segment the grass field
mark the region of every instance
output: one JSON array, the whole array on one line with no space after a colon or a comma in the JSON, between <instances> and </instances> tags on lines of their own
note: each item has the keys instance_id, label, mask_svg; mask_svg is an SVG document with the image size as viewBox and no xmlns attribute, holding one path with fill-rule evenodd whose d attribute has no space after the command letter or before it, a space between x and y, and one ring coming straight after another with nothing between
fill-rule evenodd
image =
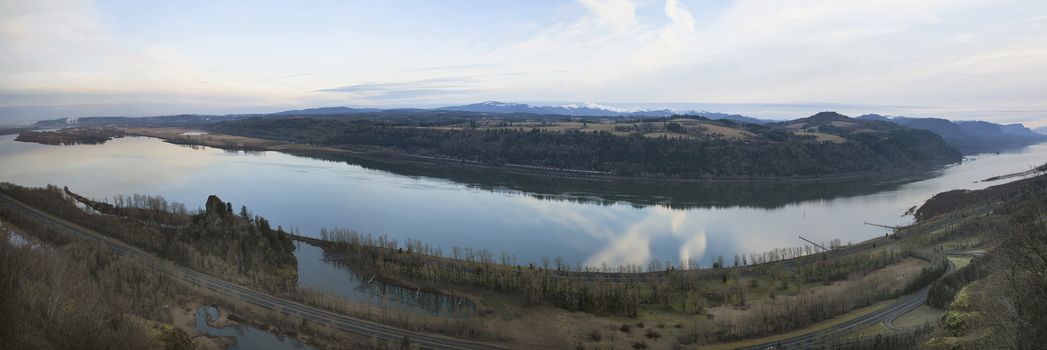
<instances>
[{"instance_id":1,"label":"grass field","mask_svg":"<svg viewBox=\"0 0 1047 350\"><path fill-rule=\"evenodd\" d=\"M974 257L968 256L948 256L948 258L955 266L957 270L961 269L969 264Z\"/></svg>"},{"instance_id":2,"label":"grass field","mask_svg":"<svg viewBox=\"0 0 1047 350\"><path fill-rule=\"evenodd\" d=\"M847 314L821 322L815 324L809 327L791 332L760 338L751 339L735 342L710 345L702 348L705 349L721 349L726 350L772 342L806 334L828 328L869 314L877 310L890 304L894 300L886 300L864 308L858 309Z\"/></svg>"}]
</instances>

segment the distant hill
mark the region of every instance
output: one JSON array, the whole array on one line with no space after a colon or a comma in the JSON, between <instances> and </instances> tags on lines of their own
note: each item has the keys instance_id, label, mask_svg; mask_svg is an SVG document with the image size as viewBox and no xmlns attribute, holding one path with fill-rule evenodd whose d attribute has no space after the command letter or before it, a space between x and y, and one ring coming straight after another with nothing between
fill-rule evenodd
<instances>
[{"instance_id":1,"label":"distant hill","mask_svg":"<svg viewBox=\"0 0 1047 350\"><path fill-rule=\"evenodd\" d=\"M670 116L676 113L668 109L648 110L625 110L588 102L584 103L569 104L558 106L535 106L519 103L510 103L494 101L487 101L480 103L457 106L449 106L436 108L442 110L493 113L520 113L575 116L639 116L662 117Z\"/></svg>"},{"instance_id":2,"label":"distant hill","mask_svg":"<svg viewBox=\"0 0 1047 350\"><path fill-rule=\"evenodd\" d=\"M371 112L377 112L383 110L376 108L361 108L339 107L322 107L318 108L312 108L296 110L291 110L274 113L270 115L329 115L352 114Z\"/></svg>"},{"instance_id":3,"label":"distant hill","mask_svg":"<svg viewBox=\"0 0 1047 350\"><path fill-rule=\"evenodd\" d=\"M902 126L930 131L940 136L948 144L965 154L988 153L1023 147L1028 145L1047 141L1047 136L1032 131L1021 124L1012 124L1004 125L981 121L959 121L955 122L940 118L889 117L880 115L871 114L861 116L856 119L871 121L880 121L894 123Z\"/></svg>"},{"instance_id":4,"label":"distant hill","mask_svg":"<svg viewBox=\"0 0 1047 350\"><path fill-rule=\"evenodd\" d=\"M446 110L503 114L508 113L546 115L557 115L581 117L667 117L675 115L697 115L713 120L729 120L742 123L760 124L761 125L771 123L771 121L735 114L700 111L682 111L667 109L624 109L587 102L567 104L559 106L536 106L520 103L510 103L493 101L465 105L440 107L439 110Z\"/></svg>"},{"instance_id":5,"label":"distant hill","mask_svg":"<svg viewBox=\"0 0 1047 350\"><path fill-rule=\"evenodd\" d=\"M64 118L39 121L31 126L38 129L61 128L80 126L84 127L99 126L184 126L250 118L262 116L282 118L289 117L314 117L392 120L406 118L422 121L457 119L483 119L496 115L501 118L554 120L566 117L592 119L613 117L634 118L662 118L678 115L701 116L711 120L727 120L735 122L765 125L774 121L755 118L742 115L702 111L681 111L666 109L623 109L591 103L577 103L558 106L535 106L526 104L490 101L474 104L426 109L420 108L394 108L390 109L376 108L324 107L290 110L264 114L199 115L192 114L148 117L98 117Z\"/></svg>"},{"instance_id":6,"label":"distant hill","mask_svg":"<svg viewBox=\"0 0 1047 350\"><path fill-rule=\"evenodd\" d=\"M575 176L641 177L691 179L761 179L847 176L897 170L923 170L961 161L961 154L947 145L939 136L927 131L907 128L888 122L856 120L833 112L824 112L807 118L766 125L739 123L725 120L715 121L696 116L667 119L659 118L590 122L559 118L555 120L507 122L503 119L447 119L422 122L407 118L390 119L310 117L292 118L258 118L210 124L205 129L219 133L345 149L393 161L397 159L460 166L500 167L519 171L569 173ZM486 113L476 111L446 113Z\"/></svg>"},{"instance_id":7,"label":"distant hill","mask_svg":"<svg viewBox=\"0 0 1047 350\"><path fill-rule=\"evenodd\" d=\"M1047 126L1043 126L1045 127L1039 127L1033 130L1036 132L1043 135L1047 135Z\"/></svg>"},{"instance_id":8,"label":"distant hill","mask_svg":"<svg viewBox=\"0 0 1047 350\"><path fill-rule=\"evenodd\" d=\"M685 113L688 114L701 116L713 120L728 120L736 122L763 125L773 123L776 121L755 118L737 114L729 114L713 112L708 112L700 111L702 112Z\"/></svg>"}]
</instances>

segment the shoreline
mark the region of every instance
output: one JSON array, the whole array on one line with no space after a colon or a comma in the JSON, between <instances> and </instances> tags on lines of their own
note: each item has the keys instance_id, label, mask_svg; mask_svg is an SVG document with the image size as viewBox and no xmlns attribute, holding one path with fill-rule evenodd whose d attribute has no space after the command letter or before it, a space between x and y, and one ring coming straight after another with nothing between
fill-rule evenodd
<instances>
[{"instance_id":1,"label":"shoreline","mask_svg":"<svg viewBox=\"0 0 1047 350\"><path fill-rule=\"evenodd\" d=\"M192 146L203 146L229 150L254 151L273 151L297 156L326 155L353 157L365 160L395 164L423 165L445 167L466 167L474 169L498 171L503 173L560 178L600 181L621 181L683 183L815 183L825 181L871 179L886 176L910 176L937 170L958 164L954 163L926 168L891 169L863 172L826 175L767 177L724 177L688 178L641 176L619 176L586 170L564 169L549 169L524 165L493 165L464 160L415 155L384 149L374 149L365 147L347 148L296 143L223 134L189 134L203 131L195 129L158 127L160 128L119 128L128 135L157 138L172 144Z\"/></svg>"}]
</instances>

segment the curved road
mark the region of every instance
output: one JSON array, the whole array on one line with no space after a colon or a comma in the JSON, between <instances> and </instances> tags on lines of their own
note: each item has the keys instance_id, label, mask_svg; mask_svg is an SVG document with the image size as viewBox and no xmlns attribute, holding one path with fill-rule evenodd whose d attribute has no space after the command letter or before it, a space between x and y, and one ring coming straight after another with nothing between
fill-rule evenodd
<instances>
[{"instance_id":1,"label":"curved road","mask_svg":"<svg viewBox=\"0 0 1047 350\"><path fill-rule=\"evenodd\" d=\"M505 349L495 345L409 331L324 310L277 297L229 282L183 267L153 256L139 249L55 217L4 195L0 193L0 204L16 210L27 217L47 223L58 232L64 233L84 241L98 243L108 247L121 256L135 257L148 267L184 281L262 308L288 315L293 315L340 330L368 337L373 337L397 343L406 337L414 344L429 349Z\"/></svg>"},{"instance_id":2,"label":"curved road","mask_svg":"<svg viewBox=\"0 0 1047 350\"><path fill-rule=\"evenodd\" d=\"M893 321L899 317L925 304L930 286L929 285L917 291L901 297L891 304L873 312L828 328L789 338L741 348L742 349L802 349L821 348L827 346L827 341L837 337L881 322L888 327L893 327ZM947 258L948 266L947 271L941 275L944 276L956 270L954 264Z\"/></svg>"}]
</instances>

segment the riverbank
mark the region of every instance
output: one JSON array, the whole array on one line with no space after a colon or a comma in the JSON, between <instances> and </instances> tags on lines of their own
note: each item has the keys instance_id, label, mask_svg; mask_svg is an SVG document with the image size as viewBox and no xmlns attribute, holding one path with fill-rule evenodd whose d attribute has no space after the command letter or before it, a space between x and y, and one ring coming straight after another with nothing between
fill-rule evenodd
<instances>
[{"instance_id":1,"label":"riverbank","mask_svg":"<svg viewBox=\"0 0 1047 350\"><path fill-rule=\"evenodd\" d=\"M248 322L273 333L296 337L307 342L321 344L323 348L335 348L348 344L354 347L379 347L402 343L406 337L434 344L483 344L429 335L433 333L444 333L461 338L475 338L490 335L484 326L470 320L450 320L406 314L378 306L353 304L325 294L299 289L288 291L281 285L256 285L260 289L274 294L267 294L179 266L111 238L103 238L100 234L51 216L58 214L41 211L54 211L66 214L83 212L70 201L62 202L50 201L50 204L37 210L0 193L0 214L5 219L17 222L35 235L42 235L69 247L89 247L103 253L113 254L109 249L121 253L121 259L135 259L142 274L150 278L138 282L147 285L149 280L160 279L168 288L177 288L183 292L175 295L190 295L211 301L236 315L246 316L236 320L264 320L264 322ZM0 190L22 192L17 196L25 200L29 196L60 196L64 193L58 188L27 189L3 183ZM104 231L119 230L122 225L135 225L133 220L122 221L111 221ZM151 302L140 307L144 307L176 298L150 294ZM112 218L89 213L96 220L107 220ZM32 203L46 203L40 198L29 198ZM95 226L91 223L78 220L82 225ZM96 247L92 242L103 243ZM265 219L255 218L259 222Z\"/></svg>"},{"instance_id":2,"label":"riverbank","mask_svg":"<svg viewBox=\"0 0 1047 350\"><path fill-rule=\"evenodd\" d=\"M1031 176L1042 173L1047 172L1047 164L1045 164L1026 171L991 177L980 181L985 182L998 181L1012 178L1021 177L1026 177Z\"/></svg>"},{"instance_id":3,"label":"riverbank","mask_svg":"<svg viewBox=\"0 0 1047 350\"><path fill-rule=\"evenodd\" d=\"M607 346L621 342L643 344L657 348L670 346L674 340L687 344L709 344L771 333L742 331L754 326L755 318L789 329L807 324L782 322L793 315L767 314L772 309L799 307L814 320L848 313L855 308L899 296L901 292L921 288L942 274L940 260L930 255L910 255L897 245L900 240L882 237L831 251L753 265L686 270L667 267L662 271L626 272L571 271L569 266L509 266L489 260L484 252L467 253L459 259L433 255L420 244L413 243L400 246L378 243L370 237L348 234L327 236L334 241L309 238L302 239L323 246L352 268L374 271L382 278L402 284L439 286L442 290L465 291L475 296L479 315L484 322L505 329L514 329L513 338L536 347L555 346L550 343L527 343L539 339L559 342L559 346L579 342L583 348ZM584 299L608 306L619 305L623 308L593 308ZM639 303L633 306L615 296L629 296ZM558 327L544 327L543 320L557 320ZM584 290L599 291L590 295Z\"/></svg>"},{"instance_id":4,"label":"riverbank","mask_svg":"<svg viewBox=\"0 0 1047 350\"><path fill-rule=\"evenodd\" d=\"M740 177L690 178L640 176L617 176L610 174L585 170L548 168L508 164L495 166L473 161L448 158L413 155L384 148L370 147L335 147L296 143L206 132L194 129L178 128L120 128L128 135L159 138L172 144L205 146L230 150L255 151L273 151L303 156L316 156L335 155L388 163L431 165L449 167L464 167L481 170L487 170L526 175L595 180L662 181L680 183L720 183L783 182L804 183L843 180L874 179L885 177L900 177L918 175L936 168L916 169L897 169L868 172L847 173L821 176Z\"/></svg>"},{"instance_id":5,"label":"riverbank","mask_svg":"<svg viewBox=\"0 0 1047 350\"><path fill-rule=\"evenodd\" d=\"M419 244L401 246L368 244L369 239L360 236L358 247L353 248L353 239L342 240L341 245L362 258L355 263L370 264L388 277L421 283L441 283L445 287L478 295L478 317L468 321L508 331L504 340L515 347L542 348L579 345L584 348L596 348L626 344L638 344L651 347L668 347L674 344L703 345L800 328L813 322L848 313L867 304L894 297L925 284L934 276L933 255L905 254L905 250L940 245L931 237L942 236L943 227L954 227L958 220L978 220L983 211L937 216L914 226L900 229L897 239L881 238L824 253L806 255L769 263L695 270L666 270L623 274L624 278L616 279L614 274L582 271L578 276L554 266L505 266L484 258L483 252L476 252L475 260L461 260L433 255ZM251 315L256 306L241 304L233 299L224 299L222 307L239 314ZM640 304L620 309L592 309L584 299L595 300L607 305L634 300ZM283 330L306 326L293 316L272 319ZM617 300L614 294L629 296L626 300ZM576 294L580 291L593 291L597 294ZM210 299L220 296L204 292ZM300 336L301 331L297 331L286 335ZM570 298L557 300L557 294ZM571 299L580 302L571 307Z\"/></svg>"}]
</instances>

